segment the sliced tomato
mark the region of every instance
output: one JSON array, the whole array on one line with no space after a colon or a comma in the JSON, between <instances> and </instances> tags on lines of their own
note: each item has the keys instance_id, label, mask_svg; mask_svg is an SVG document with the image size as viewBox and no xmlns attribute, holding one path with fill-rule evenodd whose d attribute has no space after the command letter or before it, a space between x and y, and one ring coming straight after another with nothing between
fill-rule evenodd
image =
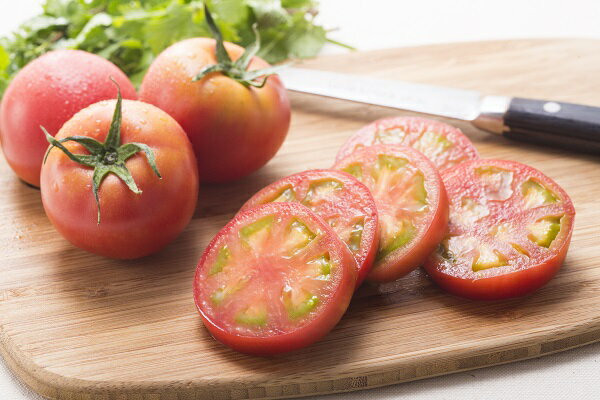
<instances>
[{"instance_id":1,"label":"sliced tomato","mask_svg":"<svg viewBox=\"0 0 600 400\"><path fill-rule=\"evenodd\" d=\"M409 147L394 145L376 145L362 148L336 163L334 168L352 174L370 189L375 200L379 216L380 238L375 262L367 279L376 282L388 282L397 279L418 267L437 246L446 234L448 215L448 202L441 178L435 166L421 153Z\"/></svg>"},{"instance_id":2,"label":"sliced tomato","mask_svg":"<svg viewBox=\"0 0 600 400\"><path fill-rule=\"evenodd\" d=\"M372 266L377 248L379 237L378 217L375 202L368 188L351 175L340 171L323 169L306 171L286 177L271 184L257 193L242 206L241 212L261 204L272 202L297 202L306 206L326 221L346 244L356 259L358 271L357 280L357 287L363 282Z\"/></svg>"},{"instance_id":3,"label":"sliced tomato","mask_svg":"<svg viewBox=\"0 0 600 400\"><path fill-rule=\"evenodd\" d=\"M575 211L569 196L559 185L533 167L510 161L481 159L462 164L444 172L443 177L450 200L449 234L425 264L426 271L437 284L451 293L468 298L492 300L521 296L536 290L550 280L556 273L565 259L572 233Z\"/></svg>"},{"instance_id":4,"label":"sliced tomato","mask_svg":"<svg viewBox=\"0 0 600 400\"><path fill-rule=\"evenodd\" d=\"M415 117L396 117L378 120L364 127L355 133L340 149L337 155L336 162L342 159L360 148L377 144L398 144L412 147L420 151L432 161L440 171L465 161L479 158L478 153L470 140L456 127L437 121Z\"/></svg>"},{"instance_id":5,"label":"sliced tomato","mask_svg":"<svg viewBox=\"0 0 600 400\"><path fill-rule=\"evenodd\" d=\"M323 220L301 204L280 202L262 205L240 213L217 234L204 253L198 265L194 282L194 293L196 304L206 327L216 339L236 350L250 354L265 355L286 352L306 346L320 339L335 326L347 308L354 290L356 279L356 267L354 258L346 246Z\"/></svg>"}]
</instances>

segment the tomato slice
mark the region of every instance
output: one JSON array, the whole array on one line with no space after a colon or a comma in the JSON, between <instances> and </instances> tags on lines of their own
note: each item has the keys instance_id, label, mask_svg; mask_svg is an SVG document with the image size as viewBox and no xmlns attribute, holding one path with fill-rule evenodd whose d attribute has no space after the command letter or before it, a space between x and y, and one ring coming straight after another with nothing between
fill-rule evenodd
<instances>
[{"instance_id":1,"label":"tomato slice","mask_svg":"<svg viewBox=\"0 0 600 400\"><path fill-rule=\"evenodd\" d=\"M348 140L340 149L336 157L336 163L360 148L377 144L398 144L415 148L421 152L431 160L440 171L465 161L479 158L478 153L470 140L457 128L441 122L417 117L395 117L381 119L363 127L352 136Z\"/></svg>"},{"instance_id":2,"label":"tomato slice","mask_svg":"<svg viewBox=\"0 0 600 400\"><path fill-rule=\"evenodd\" d=\"M572 235L575 210L569 197L559 185L533 167L510 161L481 159L464 163L442 173L450 201L449 234L425 264L425 269L434 281L451 293L468 298L493 300L524 295L538 289L554 276L564 261Z\"/></svg>"},{"instance_id":3,"label":"tomato slice","mask_svg":"<svg viewBox=\"0 0 600 400\"><path fill-rule=\"evenodd\" d=\"M356 267L354 258L346 246L323 220L301 204L280 202L262 205L240 213L216 235L205 251L197 267L194 283L195 302L206 327L216 339L236 350L250 354L265 355L291 351L313 343L330 331L343 315L353 294L356 280Z\"/></svg>"},{"instance_id":4,"label":"tomato slice","mask_svg":"<svg viewBox=\"0 0 600 400\"><path fill-rule=\"evenodd\" d=\"M346 244L353 254L357 262L358 273L357 280L357 287L362 283L370 270L373 263L379 238L378 216L375 202L368 188L351 175L340 171L332 170L310 170L286 177L269 185L257 193L244 204L240 211L243 212L257 205L273 202L297 202L306 206L327 222L330 226Z\"/></svg>"},{"instance_id":5,"label":"tomato slice","mask_svg":"<svg viewBox=\"0 0 600 400\"><path fill-rule=\"evenodd\" d=\"M380 238L376 259L367 279L376 282L388 282L397 279L418 267L437 246L446 233L448 214L448 202L441 178L436 168L424 155L409 147L394 145L376 145L362 148L336 163L334 168L352 174L370 189L375 200L379 216Z\"/></svg>"}]
</instances>

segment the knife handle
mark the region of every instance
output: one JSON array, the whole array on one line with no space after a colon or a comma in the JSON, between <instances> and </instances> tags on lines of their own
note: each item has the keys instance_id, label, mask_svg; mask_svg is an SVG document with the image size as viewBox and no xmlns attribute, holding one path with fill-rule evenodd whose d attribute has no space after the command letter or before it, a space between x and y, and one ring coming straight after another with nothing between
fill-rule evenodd
<instances>
[{"instance_id":1,"label":"knife handle","mask_svg":"<svg viewBox=\"0 0 600 400\"><path fill-rule=\"evenodd\" d=\"M519 98L512 98L504 117L504 136L517 140L569 149L582 152L600 154L600 108L596 107L567 103Z\"/></svg>"}]
</instances>

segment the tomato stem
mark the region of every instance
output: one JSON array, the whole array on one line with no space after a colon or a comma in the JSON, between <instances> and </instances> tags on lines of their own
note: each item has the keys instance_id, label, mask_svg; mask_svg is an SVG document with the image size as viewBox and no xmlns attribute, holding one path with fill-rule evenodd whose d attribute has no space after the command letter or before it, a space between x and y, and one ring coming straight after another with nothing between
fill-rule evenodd
<instances>
[{"instance_id":1,"label":"tomato stem","mask_svg":"<svg viewBox=\"0 0 600 400\"><path fill-rule=\"evenodd\" d=\"M67 155L72 161L88 167L94 168L92 183L94 197L97 204L97 223L100 224L101 218L99 195L99 189L105 177L111 173L115 175L125 183L131 191L137 194L143 193L137 186L125 163L126 160L139 152L144 152L148 162L155 174L162 179L156 165L155 155L150 147L146 144L133 142L121 144L122 102L122 97L120 87L112 77L110 78L117 87L117 100L109 131L104 142L100 142L93 138L84 136L71 136L58 140L51 136L44 127L40 126L47 140L50 144L43 161L45 163L50 151L55 147ZM76 142L83 146L90 154L74 154L62 144L69 141Z\"/></svg>"},{"instance_id":2,"label":"tomato stem","mask_svg":"<svg viewBox=\"0 0 600 400\"><path fill-rule=\"evenodd\" d=\"M205 18L210 31L216 42L216 52L217 64L209 65L203 68L192 80L194 82L201 80L209 74L216 72L220 72L225 75L247 87L254 87L261 88L266 84L268 77L274 74L287 65L283 65L248 71L248 67L251 61L260 49L260 35L256 24L251 25L255 36L255 41L245 49L244 53L234 62L231 59L225 48L222 34L215 22L210 12L208 7L205 2L204 6Z\"/></svg>"}]
</instances>

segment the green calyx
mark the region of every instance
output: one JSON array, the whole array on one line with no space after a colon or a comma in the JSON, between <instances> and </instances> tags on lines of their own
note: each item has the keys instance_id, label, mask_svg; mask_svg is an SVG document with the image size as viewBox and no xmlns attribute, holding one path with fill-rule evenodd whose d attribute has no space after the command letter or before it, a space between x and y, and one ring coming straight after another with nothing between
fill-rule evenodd
<instances>
[{"instance_id":1,"label":"green calyx","mask_svg":"<svg viewBox=\"0 0 600 400\"><path fill-rule=\"evenodd\" d=\"M98 208L97 221L99 225L101 217L98 191L102 182L107 175L112 173L124 182L133 193L142 194L124 162L139 152L144 152L152 169L158 177L162 178L157 168L154 153L148 145L134 142L121 144L122 102L122 98L119 85L111 78L117 87L118 93L117 101L109 132L103 144L94 138L83 136L71 136L58 140L51 136L44 127L40 126L50 144L44 159L44 164L50 152L55 147L61 150L73 161L88 167L95 168L92 180L93 186L93 191ZM90 154L73 154L62 144L69 141L77 142L88 150Z\"/></svg>"},{"instance_id":2,"label":"green calyx","mask_svg":"<svg viewBox=\"0 0 600 400\"><path fill-rule=\"evenodd\" d=\"M255 37L255 42L246 48L243 54L234 63L231 59L225 48L221 31L217 26L206 4L204 6L205 18L211 32L216 41L216 52L217 64L205 66L193 79L194 82L199 81L207 75L214 72L219 72L233 79L247 87L252 86L252 87L261 88L265 85L269 76L274 74L284 66L277 66L261 69L248 71L247 69L252 59L260 49L260 37L255 23L252 27Z\"/></svg>"}]
</instances>

